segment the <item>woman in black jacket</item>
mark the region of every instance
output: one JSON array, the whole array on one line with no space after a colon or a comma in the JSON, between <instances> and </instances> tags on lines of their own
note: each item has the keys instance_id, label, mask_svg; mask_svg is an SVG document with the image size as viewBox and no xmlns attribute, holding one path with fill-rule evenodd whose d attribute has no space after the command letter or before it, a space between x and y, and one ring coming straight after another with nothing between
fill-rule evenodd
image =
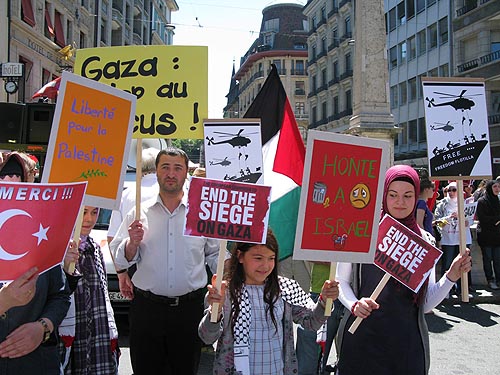
<instances>
[{"instance_id":1,"label":"woman in black jacket","mask_svg":"<svg viewBox=\"0 0 500 375\"><path fill-rule=\"evenodd\" d=\"M483 260L483 268L489 287L495 290L500 289L497 283L500 282L500 201L498 196L500 192L500 183L495 180L487 182L484 195L479 199L476 212L479 223L477 227L477 235L478 243L481 248Z\"/></svg>"}]
</instances>

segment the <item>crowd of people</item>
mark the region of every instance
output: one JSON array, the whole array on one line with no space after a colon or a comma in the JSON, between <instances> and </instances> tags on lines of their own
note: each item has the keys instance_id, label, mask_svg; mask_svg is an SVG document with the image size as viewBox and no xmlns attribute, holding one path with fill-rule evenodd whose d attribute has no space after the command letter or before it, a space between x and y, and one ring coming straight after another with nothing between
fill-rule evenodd
<instances>
[{"instance_id":1,"label":"crowd of people","mask_svg":"<svg viewBox=\"0 0 500 375\"><path fill-rule=\"evenodd\" d=\"M470 274L472 263L469 249L464 255L459 253L458 199L477 201L478 241L482 252L485 276L490 288L498 289L500 266L500 181L485 181L482 188L475 191L468 184L465 197L457 197L457 182L450 181L442 190L443 198L436 202L436 184L407 165L388 168L385 178L381 214L388 214L430 243L437 244L443 252L438 279L433 271L417 294L394 280L390 280L376 300L369 298L384 272L370 264L338 263L335 280L329 280L330 263L314 263L306 281L289 278L279 264L279 245L270 228L264 244L237 242L231 245L226 257L226 268L220 289L216 289L216 270L220 244L216 239L182 236L189 187L188 158L184 151L171 147L144 153L141 203L136 213L135 192L124 193L119 212L115 212L108 237L123 295L131 300L129 315L130 331L130 356L134 374L197 374L202 346L217 343L213 368L214 374L316 374L334 371L337 375L390 373L424 375L428 373L430 353L428 335L424 315L447 297L464 273ZM118 332L109 298L103 253L90 235L100 209L85 205L79 243L70 242L62 265L40 274L35 267L0 289L0 374L117 374L120 354ZM37 174L37 165L23 153L12 152L1 156L0 181L32 182ZM325 366L334 338L339 360L334 368ZM326 322L326 345L319 347L316 333ZM364 319L355 335L345 333L355 318ZM327 298L335 301L328 321L325 311ZM472 244L469 222L465 227L468 248ZM296 346L293 331L293 323L298 325ZM211 311L215 302L219 307L217 311Z\"/></svg>"}]
</instances>

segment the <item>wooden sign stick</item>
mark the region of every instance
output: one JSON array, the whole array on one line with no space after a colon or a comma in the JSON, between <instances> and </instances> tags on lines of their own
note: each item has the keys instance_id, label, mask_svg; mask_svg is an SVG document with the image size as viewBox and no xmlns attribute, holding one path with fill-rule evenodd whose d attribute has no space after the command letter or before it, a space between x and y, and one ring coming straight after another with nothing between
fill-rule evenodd
<instances>
[{"instance_id":1,"label":"wooden sign stick","mask_svg":"<svg viewBox=\"0 0 500 375\"><path fill-rule=\"evenodd\" d=\"M73 241L77 244L77 248L79 244L81 230L83 219L85 206L82 204L79 211L76 223L75 222L75 227L73 235ZM73 275L75 270L75 264L73 261L69 266L68 271L70 275Z\"/></svg>"},{"instance_id":2,"label":"wooden sign stick","mask_svg":"<svg viewBox=\"0 0 500 375\"><path fill-rule=\"evenodd\" d=\"M333 299L327 297L325 307L325 312L324 316L331 316L332 307L333 301ZM335 262L331 262L330 265L330 269L329 280L333 280L335 279L336 271L336 264Z\"/></svg>"},{"instance_id":3,"label":"wooden sign stick","mask_svg":"<svg viewBox=\"0 0 500 375\"><path fill-rule=\"evenodd\" d=\"M224 269L224 265L226 250L227 241L223 240L224 241L220 241L220 246L218 259L216 275L217 275L216 279L216 283L215 288L220 292L221 287L223 278ZM219 303L213 303L212 306L211 318L210 322L217 322L218 318Z\"/></svg>"},{"instance_id":4,"label":"wooden sign stick","mask_svg":"<svg viewBox=\"0 0 500 375\"><path fill-rule=\"evenodd\" d=\"M460 241L459 242L459 248L460 254L464 255L466 252L466 230L470 230L465 225L464 199L463 184L463 180L457 180L457 186L458 220ZM463 273L461 279L461 298L463 302L469 302L468 289L468 280L467 273Z\"/></svg>"},{"instance_id":5,"label":"wooden sign stick","mask_svg":"<svg viewBox=\"0 0 500 375\"><path fill-rule=\"evenodd\" d=\"M141 191L142 169L142 138L138 138L136 146L136 203L135 216L135 220L140 220L141 195Z\"/></svg>"},{"instance_id":6,"label":"wooden sign stick","mask_svg":"<svg viewBox=\"0 0 500 375\"><path fill-rule=\"evenodd\" d=\"M385 274L379 283L370 297L371 299L375 301L391 277L390 273L385 273ZM361 322L362 322L363 318L357 317L350 327L348 331L349 333L354 334Z\"/></svg>"}]
</instances>

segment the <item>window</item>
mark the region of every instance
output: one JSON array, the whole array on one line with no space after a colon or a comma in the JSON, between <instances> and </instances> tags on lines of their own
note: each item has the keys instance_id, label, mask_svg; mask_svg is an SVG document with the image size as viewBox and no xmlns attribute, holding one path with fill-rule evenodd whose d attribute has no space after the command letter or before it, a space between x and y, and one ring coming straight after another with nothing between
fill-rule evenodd
<instances>
[{"instance_id":1,"label":"window","mask_svg":"<svg viewBox=\"0 0 500 375\"><path fill-rule=\"evenodd\" d=\"M423 95L422 82L422 78L427 76L426 75L425 73L418 76L418 82L417 82L419 90L418 91L418 99L422 99Z\"/></svg>"},{"instance_id":2,"label":"window","mask_svg":"<svg viewBox=\"0 0 500 375\"><path fill-rule=\"evenodd\" d=\"M439 67L439 76L442 77L448 77L449 75L449 66L448 64L444 64Z\"/></svg>"},{"instance_id":3,"label":"window","mask_svg":"<svg viewBox=\"0 0 500 375\"><path fill-rule=\"evenodd\" d=\"M416 0L416 12L418 13L422 12L425 8L425 0Z\"/></svg>"},{"instance_id":4,"label":"window","mask_svg":"<svg viewBox=\"0 0 500 375\"><path fill-rule=\"evenodd\" d=\"M316 108L315 106L311 108L312 119L312 123L315 124L317 121L317 113Z\"/></svg>"},{"instance_id":5,"label":"window","mask_svg":"<svg viewBox=\"0 0 500 375\"><path fill-rule=\"evenodd\" d=\"M85 33L81 32L80 33L79 44L79 48L84 48L88 47L86 45L86 38Z\"/></svg>"},{"instance_id":6,"label":"window","mask_svg":"<svg viewBox=\"0 0 500 375\"><path fill-rule=\"evenodd\" d=\"M346 110L350 111L351 109L352 111L352 95L351 90L347 90L345 93L346 103Z\"/></svg>"},{"instance_id":7,"label":"window","mask_svg":"<svg viewBox=\"0 0 500 375\"><path fill-rule=\"evenodd\" d=\"M296 102L295 107L295 114L298 115L305 115L305 103L303 102Z\"/></svg>"},{"instance_id":8,"label":"window","mask_svg":"<svg viewBox=\"0 0 500 375\"><path fill-rule=\"evenodd\" d=\"M262 31L268 31L279 32L279 18L274 18L276 19L272 19L265 21L264 26L264 30Z\"/></svg>"},{"instance_id":9,"label":"window","mask_svg":"<svg viewBox=\"0 0 500 375\"><path fill-rule=\"evenodd\" d=\"M321 73L322 77L322 85L327 86L327 73L326 69L323 69Z\"/></svg>"},{"instance_id":10,"label":"window","mask_svg":"<svg viewBox=\"0 0 500 375\"><path fill-rule=\"evenodd\" d=\"M400 105L405 105L407 102L407 85L406 81L399 83L399 89Z\"/></svg>"},{"instance_id":11,"label":"window","mask_svg":"<svg viewBox=\"0 0 500 375\"><path fill-rule=\"evenodd\" d=\"M417 135L418 130L417 125L417 120L410 120L408 124L408 143L411 144L416 143L418 142Z\"/></svg>"},{"instance_id":12,"label":"window","mask_svg":"<svg viewBox=\"0 0 500 375\"><path fill-rule=\"evenodd\" d=\"M427 0L427 6L429 7L437 2L435 1L437 0Z\"/></svg>"},{"instance_id":13,"label":"window","mask_svg":"<svg viewBox=\"0 0 500 375\"><path fill-rule=\"evenodd\" d=\"M414 17L415 13L415 7L414 0L406 0L406 13L407 19L410 19Z\"/></svg>"},{"instance_id":14,"label":"window","mask_svg":"<svg viewBox=\"0 0 500 375\"><path fill-rule=\"evenodd\" d=\"M334 80L339 78L339 74L338 61L334 61L333 64L333 74L332 72L333 78Z\"/></svg>"},{"instance_id":15,"label":"window","mask_svg":"<svg viewBox=\"0 0 500 375\"><path fill-rule=\"evenodd\" d=\"M397 108L399 105L398 91L398 87L397 85L390 87L390 104L392 109Z\"/></svg>"},{"instance_id":16,"label":"window","mask_svg":"<svg viewBox=\"0 0 500 375\"><path fill-rule=\"evenodd\" d=\"M491 50L492 54L494 52L500 51L500 42L492 42L491 45Z\"/></svg>"},{"instance_id":17,"label":"window","mask_svg":"<svg viewBox=\"0 0 500 375\"><path fill-rule=\"evenodd\" d=\"M303 81L296 81L295 84L295 94L298 95L305 95L305 82Z\"/></svg>"},{"instance_id":18,"label":"window","mask_svg":"<svg viewBox=\"0 0 500 375\"><path fill-rule=\"evenodd\" d=\"M313 16L311 21L312 25L312 28L315 29L316 29L317 25L317 20L316 16Z\"/></svg>"},{"instance_id":19,"label":"window","mask_svg":"<svg viewBox=\"0 0 500 375\"><path fill-rule=\"evenodd\" d=\"M402 129L401 136L401 145L405 145L409 142L407 142L408 132L408 125L406 122L400 124L400 128Z\"/></svg>"},{"instance_id":20,"label":"window","mask_svg":"<svg viewBox=\"0 0 500 375\"><path fill-rule=\"evenodd\" d=\"M397 16L398 24L401 25L405 24L406 22L405 3L405 1L401 1L397 6Z\"/></svg>"},{"instance_id":21,"label":"window","mask_svg":"<svg viewBox=\"0 0 500 375\"><path fill-rule=\"evenodd\" d=\"M392 69L396 67L397 67L397 47L395 46L390 49L389 54L390 61L389 62L389 68Z\"/></svg>"},{"instance_id":22,"label":"window","mask_svg":"<svg viewBox=\"0 0 500 375\"><path fill-rule=\"evenodd\" d=\"M394 6L389 12L389 16L388 20L389 30L390 31L394 30L396 27L396 9Z\"/></svg>"},{"instance_id":23,"label":"window","mask_svg":"<svg viewBox=\"0 0 500 375\"><path fill-rule=\"evenodd\" d=\"M45 69L43 69L42 72L42 85L44 85L51 81L52 80L52 76L51 72Z\"/></svg>"},{"instance_id":24,"label":"window","mask_svg":"<svg viewBox=\"0 0 500 375\"><path fill-rule=\"evenodd\" d=\"M417 34L417 49L418 57L426 52L426 30L424 29Z\"/></svg>"},{"instance_id":25,"label":"window","mask_svg":"<svg viewBox=\"0 0 500 375\"><path fill-rule=\"evenodd\" d=\"M399 63L399 64L403 64L406 62L407 52L407 45L406 40L398 45Z\"/></svg>"},{"instance_id":26,"label":"window","mask_svg":"<svg viewBox=\"0 0 500 375\"><path fill-rule=\"evenodd\" d=\"M418 119L418 141L421 142L425 142L426 140L426 124L425 119L426 118L422 117Z\"/></svg>"},{"instance_id":27,"label":"window","mask_svg":"<svg viewBox=\"0 0 500 375\"><path fill-rule=\"evenodd\" d=\"M334 115L338 115L339 111L339 97L337 96L336 95L333 99L333 113Z\"/></svg>"},{"instance_id":28,"label":"window","mask_svg":"<svg viewBox=\"0 0 500 375\"><path fill-rule=\"evenodd\" d=\"M326 54L327 50L327 46L326 37L323 37L321 41L321 52Z\"/></svg>"},{"instance_id":29,"label":"window","mask_svg":"<svg viewBox=\"0 0 500 375\"><path fill-rule=\"evenodd\" d=\"M326 8L324 5L321 9L321 19L322 21L326 20Z\"/></svg>"},{"instance_id":30,"label":"window","mask_svg":"<svg viewBox=\"0 0 500 375\"><path fill-rule=\"evenodd\" d=\"M322 111L321 118L322 120L326 120L327 118L327 104L328 103L324 102L322 104Z\"/></svg>"},{"instance_id":31,"label":"window","mask_svg":"<svg viewBox=\"0 0 500 375\"><path fill-rule=\"evenodd\" d=\"M49 5L46 1L45 5L44 24L44 34L48 39L53 40L54 40L55 35L55 31L53 25L50 15L49 9Z\"/></svg>"},{"instance_id":32,"label":"window","mask_svg":"<svg viewBox=\"0 0 500 375\"><path fill-rule=\"evenodd\" d=\"M55 43L61 47L65 47L66 44L64 35L62 19L62 14L56 10L55 13Z\"/></svg>"},{"instance_id":33,"label":"window","mask_svg":"<svg viewBox=\"0 0 500 375\"><path fill-rule=\"evenodd\" d=\"M315 93L317 89L316 84L316 75L313 75L311 78L311 86L312 90L310 90L314 93Z\"/></svg>"},{"instance_id":34,"label":"window","mask_svg":"<svg viewBox=\"0 0 500 375\"><path fill-rule=\"evenodd\" d=\"M348 73L352 71L352 66L351 53L347 53L345 56L345 65L346 73Z\"/></svg>"},{"instance_id":35,"label":"window","mask_svg":"<svg viewBox=\"0 0 500 375\"><path fill-rule=\"evenodd\" d=\"M448 17L445 17L440 20L439 21L439 43L440 45L444 44L448 42Z\"/></svg>"},{"instance_id":36,"label":"window","mask_svg":"<svg viewBox=\"0 0 500 375\"><path fill-rule=\"evenodd\" d=\"M408 81L408 101L411 102L415 101L417 98L417 91L416 78L414 77L409 80Z\"/></svg>"},{"instance_id":37,"label":"window","mask_svg":"<svg viewBox=\"0 0 500 375\"><path fill-rule=\"evenodd\" d=\"M22 0L21 3L21 17L23 21L33 27L36 24L32 5L32 0Z\"/></svg>"},{"instance_id":38,"label":"window","mask_svg":"<svg viewBox=\"0 0 500 375\"><path fill-rule=\"evenodd\" d=\"M316 59L317 54L316 53L316 46L314 45L312 46L311 55L313 56L311 56L313 60Z\"/></svg>"},{"instance_id":39,"label":"window","mask_svg":"<svg viewBox=\"0 0 500 375\"><path fill-rule=\"evenodd\" d=\"M408 60L411 60L415 58L416 56L416 43L415 36L411 36L407 41L407 54Z\"/></svg>"},{"instance_id":40,"label":"window","mask_svg":"<svg viewBox=\"0 0 500 375\"><path fill-rule=\"evenodd\" d=\"M296 74L298 74L303 75L305 71L304 68L304 61L302 60L296 60L295 62L295 66Z\"/></svg>"},{"instance_id":41,"label":"window","mask_svg":"<svg viewBox=\"0 0 500 375\"><path fill-rule=\"evenodd\" d=\"M432 49L437 47L437 38L438 40L437 31L437 23L433 23L435 24L430 25L428 29L429 45L429 49Z\"/></svg>"},{"instance_id":42,"label":"window","mask_svg":"<svg viewBox=\"0 0 500 375\"><path fill-rule=\"evenodd\" d=\"M347 16L345 19L345 34L347 35L351 35L352 31L351 24L351 20L350 16Z\"/></svg>"},{"instance_id":43,"label":"window","mask_svg":"<svg viewBox=\"0 0 500 375\"><path fill-rule=\"evenodd\" d=\"M436 68L429 70L428 73L428 77L438 77L438 68Z\"/></svg>"}]
</instances>

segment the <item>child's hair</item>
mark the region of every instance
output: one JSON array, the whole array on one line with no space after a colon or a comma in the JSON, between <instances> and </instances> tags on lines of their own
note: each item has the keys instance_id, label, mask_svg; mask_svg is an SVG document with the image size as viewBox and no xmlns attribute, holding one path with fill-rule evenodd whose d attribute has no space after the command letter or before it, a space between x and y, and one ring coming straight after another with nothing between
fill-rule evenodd
<instances>
[{"instance_id":1,"label":"child's hair","mask_svg":"<svg viewBox=\"0 0 500 375\"><path fill-rule=\"evenodd\" d=\"M245 281L245 273L242 265L239 261L238 254L238 250L243 253L247 252L251 248L258 245L254 243L236 242L232 250L232 255L230 261L228 278L229 280L228 286L232 303L231 314L231 327L233 332L240 310L240 304L242 287ZM275 327L277 328L277 324L274 312L274 305L278 298L280 291L278 277L278 243L271 229L268 229L267 233L266 242L262 244L274 252L276 256L273 270L265 281L264 294L264 301L266 304L266 312L270 311L271 318Z\"/></svg>"}]
</instances>

